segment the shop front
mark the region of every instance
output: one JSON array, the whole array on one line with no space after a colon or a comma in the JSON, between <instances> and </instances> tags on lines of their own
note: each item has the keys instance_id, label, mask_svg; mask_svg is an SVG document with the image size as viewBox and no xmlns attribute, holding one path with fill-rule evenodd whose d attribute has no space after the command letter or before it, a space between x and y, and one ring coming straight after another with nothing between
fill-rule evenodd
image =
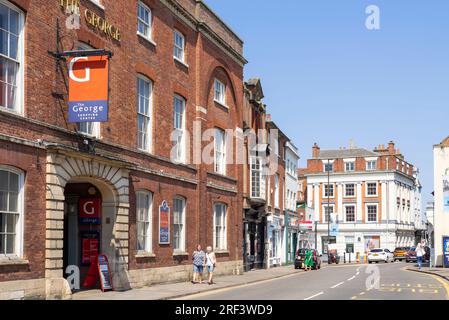
<instances>
[{"instance_id":1,"label":"shop front","mask_svg":"<svg viewBox=\"0 0 449 320\"><path fill-rule=\"evenodd\" d=\"M244 258L244 272L250 271L256 269L260 269L264 268L265 252L265 242L266 218L258 211L247 210L245 216L245 220L243 226L244 238L244 248L243 252Z\"/></svg>"},{"instance_id":2,"label":"shop front","mask_svg":"<svg viewBox=\"0 0 449 320\"><path fill-rule=\"evenodd\" d=\"M269 248L269 268L276 267L281 265L282 247L282 239L283 241L282 232L282 219L274 216L269 216L268 226Z\"/></svg>"},{"instance_id":3,"label":"shop front","mask_svg":"<svg viewBox=\"0 0 449 320\"><path fill-rule=\"evenodd\" d=\"M285 263L290 264L294 263L295 258L298 247L299 237L299 219L297 215L286 212L285 215L286 215L285 232L286 245L285 246L286 251L285 252L286 256L285 257Z\"/></svg>"}]
</instances>

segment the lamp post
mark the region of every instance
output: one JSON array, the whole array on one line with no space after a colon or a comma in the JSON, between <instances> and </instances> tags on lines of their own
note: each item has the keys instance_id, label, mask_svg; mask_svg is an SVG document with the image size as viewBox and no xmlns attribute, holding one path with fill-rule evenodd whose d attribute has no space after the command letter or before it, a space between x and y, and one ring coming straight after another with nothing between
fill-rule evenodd
<instances>
[{"instance_id":1,"label":"lamp post","mask_svg":"<svg viewBox=\"0 0 449 320\"><path fill-rule=\"evenodd\" d=\"M328 159L327 168L326 167L327 171L328 180L327 187L327 212L326 216L328 224L328 230L327 243L327 247L328 265L330 262L330 253L329 249L330 239L330 159Z\"/></svg>"}]
</instances>

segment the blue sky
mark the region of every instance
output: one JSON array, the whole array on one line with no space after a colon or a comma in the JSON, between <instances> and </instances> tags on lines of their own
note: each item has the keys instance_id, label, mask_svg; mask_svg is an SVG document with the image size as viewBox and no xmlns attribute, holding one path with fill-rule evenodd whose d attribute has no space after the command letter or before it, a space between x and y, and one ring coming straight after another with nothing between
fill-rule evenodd
<instances>
[{"instance_id":1,"label":"blue sky","mask_svg":"<svg viewBox=\"0 0 449 320\"><path fill-rule=\"evenodd\" d=\"M419 0L291 0L275 1L207 0L208 5L245 41L245 56L249 61L245 71L245 78L256 77L261 78L268 110L280 127L298 145L301 155L300 166L305 166L314 141L323 149L347 146L352 138L357 146L372 149L379 144L386 144L393 139L408 161L419 167L424 188L423 201L430 200L433 189L433 169L432 146L449 135L449 0ZM381 29L372 31L365 28L365 8L372 3L380 8Z\"/></svg>"}]
</instances>

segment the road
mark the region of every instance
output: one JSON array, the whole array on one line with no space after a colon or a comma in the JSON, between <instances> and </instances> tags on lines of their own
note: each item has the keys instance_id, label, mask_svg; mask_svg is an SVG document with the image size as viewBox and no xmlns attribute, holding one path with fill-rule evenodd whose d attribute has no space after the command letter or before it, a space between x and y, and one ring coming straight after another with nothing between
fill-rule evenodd
<instances>
[{"instance_id":1,"label":"road","mask_svg":"<svg viewBox=\"0 0 449 320\"><path fill-rule=\"evenodd\" d=\"M449 296L449 284L436 276L404 270L408 265L404 263L392 263L386 264L380 263L371 265L351 265L325 266L320 270L316 271L302 272L282 278L231 288L223 289L184 297L180 300L447 300Z\"/></svg>"}]
</instances>

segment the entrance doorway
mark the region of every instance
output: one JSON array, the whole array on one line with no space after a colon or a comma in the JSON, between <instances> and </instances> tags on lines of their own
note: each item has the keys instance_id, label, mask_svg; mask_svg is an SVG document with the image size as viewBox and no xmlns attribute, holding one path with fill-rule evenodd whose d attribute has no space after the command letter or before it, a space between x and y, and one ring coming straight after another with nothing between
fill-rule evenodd
<instances>
[{"instance_id":1,"label":"entrance doorway","mask_svg":"<svg viewBox=\"0 0 449 320\"><path fill-rule=\"evenodd\" d=\"M92 261L95 261L96 256L101 253L102 225L102 196L99 190L92 183L70 183L66 185L64 193L65 197L64 218L64 236L63 263L64 277L69 275L64 273L68 266L75 266L79 267L80 285L80 291Z\"/></svg>"}]
</instances>

